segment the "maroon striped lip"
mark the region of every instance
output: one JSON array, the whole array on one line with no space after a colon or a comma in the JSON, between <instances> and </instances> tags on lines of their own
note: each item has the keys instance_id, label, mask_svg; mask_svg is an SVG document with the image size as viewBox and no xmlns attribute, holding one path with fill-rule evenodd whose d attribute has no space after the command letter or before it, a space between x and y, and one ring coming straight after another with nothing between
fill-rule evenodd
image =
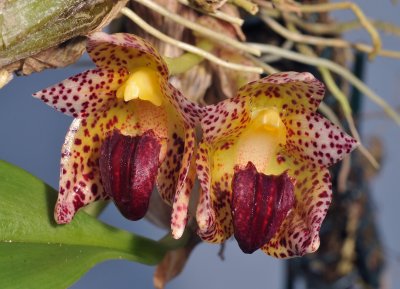
<instances>
[{"instance_id":1,"label":"maroon striped lip","mask_svg":"<svg viewBox=\"0 0 400 289\"><path fill-rule=\"evenodd\" d=\"M119 130L114 130L113 133L106 138L102 145L99 163L102 183L106 192L113 200L119 210L127 219L136 220L143 218L147 211L151 194L153 190L159 167L159 158L161 147L160 139L154 134L153 130L149 130L139 136L129 136L121 134Z\"/></svg>"},{"instance_id":2,"label":"maroon striped lip","mask_svg":"<svg viewBox=\"0 0 400 289\"><path fill-rule=\"evenodd\" d=\"M285 172L277 176L258 173L255 166L252 162L248 162L247 166L243 169L235 168L232 184L233 195L231 204L234 230L234 235L240 247L244 253L252 253L270 241L282 224L288 213L293 207L295 202L294 191L294 181Z\"/></svg>"}]
</instances>

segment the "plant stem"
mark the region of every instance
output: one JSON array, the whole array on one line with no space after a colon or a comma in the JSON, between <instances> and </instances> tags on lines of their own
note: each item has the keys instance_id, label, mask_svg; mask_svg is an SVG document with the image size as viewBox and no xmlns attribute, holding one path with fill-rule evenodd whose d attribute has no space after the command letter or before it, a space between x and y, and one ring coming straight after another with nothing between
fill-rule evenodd
<instances>
[{"instance_id":1,"label":"plant stem","mask_svg":"<svg viewBox=\"0 0 400 289\"><path fill-rule=\"evenodd\" d=\"M232 1L236 6L240 7L245 10L252 15L256 15L259 10L258 5L248 0L232 0Z\"/></svg>"}]
</instances>

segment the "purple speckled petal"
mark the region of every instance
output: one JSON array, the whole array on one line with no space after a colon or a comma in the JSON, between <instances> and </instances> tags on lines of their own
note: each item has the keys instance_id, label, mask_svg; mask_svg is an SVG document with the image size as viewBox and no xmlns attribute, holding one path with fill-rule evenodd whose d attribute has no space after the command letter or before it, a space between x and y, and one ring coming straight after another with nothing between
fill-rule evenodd
<instances>
[{"instance_id":1,"label":"purple speckled petal","mask_svg":"<svg viewBox=\"0 0 400 289\"><path fill-rule=\"evenodd\" d=\"M101 32L96 32L89 35L87 46L87 50L94 63L100 68L118 71L122 68L126 70L131 71L141 67L149 67L159 72L162 77L166 79L168 78L168 68L164 61L160 55L149 42L135 35L124 33L109 34Z\"/></svg>"},{"instance_id":2,"label":"purple speckled petal","mask_svg":"<svg viewBox=\"0 0 400 289\"><path fill-rule=\"evenodd\" d=\"M309 161L320 166L328 167L334 164L340 160L346 155L356 148L358 144L356 140L344 133L340 128L333 124L327 119L318 113L311 112L304 110L297 110L282 118L287 130L287 139L286 150L291 152L292 154L296 154L305 161Z\"/></svg>"},{"instance_id":3,"label":"purple speckled petal","mask_svg":"<svg viewBox=\"0 0 400 289\"><path fill-rule=\"evenodd\" d=\"M252 110L255 110L267 107L276 107L282 114L287 110L304 108L313 111L317 109L324 95L325 91L324 85L311 74L306 72L302 73L294 72L280 72L250 83L242 87L237 94L244 95L251 98L252 106Z\"/></svg>"},{"instance_id":4,"label":"purple speckled petal","mask_svg":"<svg viewBox=\"0 0 400 289\"><path fill-rule=\"evenodd\" d=\"M120 69L118 73L110 70L94 69L80 73L65 80L55 85L35 93L33 97L40 99L50 106L63 113L75 117L84 118L93 113L100 112L107 109L110 100L115 99L115 92L127 76L127 72Z\"/></svg>"},{"instance_id":5,"label":"purple speckled petal","mask_svg":"<svg viewBox=\"0 0 400 289\"><path fill-rule=\"evenodd\" d=\"M192 161L195 148L195 137L194 128L198 118L197 106L193 103L185 99L183 95L165 80L161 80L163 87L162 92L163 96L167 101L163 104L168 113L168 122L170 125L168 131L168 142L167 146L168 150L164 160L160 167L157 182L158 189L163 199L173 207L171 222L172 235L176 238L180 238L183 233L188 217L188 207L190 195L194 182L195 175L195 171L192 165Z\"/></svg>"},{"instance_id":6,"label":"purple speckled petal","mask_svg":"<svg viewBox=\"0 0 400 289\"><path fill-rule=\"evenodd\" d=\"M239 96L222 101L214 105L209 105L201 109L200 114L200 120L204 138L207 143L216 143L220 140L229 137L237 136L247 125L251 119L251 109L250 111L251 102L249 97L245 95L239 95Z\"/></svg>"},{"instance_id":7,"label":"purple speckled petal","mask_svg":"<svg viewBox=\"0 0 400 289\"><path fill-rule=\"evenodd\" d=\"M204 141L199 146L196 158L196 169L201 189L197 208L196 217L199 229L198 230L198 234L204 241L214 243L221 243L230 237L233 233L233 228L231 210L231 181L233 172L225 173L221 179L213 177L211 173L212 169L212 146Z\"/></svg>"}]
</instances>

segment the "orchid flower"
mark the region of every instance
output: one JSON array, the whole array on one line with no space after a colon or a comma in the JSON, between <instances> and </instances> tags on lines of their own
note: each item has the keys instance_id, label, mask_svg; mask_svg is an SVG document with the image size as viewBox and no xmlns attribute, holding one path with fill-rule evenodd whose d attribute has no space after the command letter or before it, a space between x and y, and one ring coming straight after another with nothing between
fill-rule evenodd
<instances>
[{"instance_id":1,"label":"orchid flower","mask_svg":"<svg viewBox=\"0 0 400 289\"><path fill-rule=\"evenodd\" d=\"M332 190L328 168L349 153L357 146L357 142L329 121L316 112L324 93L324 86L309 73L286 72L274 74L270 76L247 84L240 89L237 96L204 108L201 117L201 126L203 130L203 140L200 144L196 159L196 168L201 187L201 192L197 211L198 233L203 240L215 243L221 243L233 234L244 253L251 253L260 248L268 254L280 258L299 256L315 251L319 246L319 230L331 202Z\"/></svg>"},{"instance_id":2,"label":"orchid flower","mask_svg":"<svg viewBox=\"0 0 400 289\"><path fill-rule=\"evenodd\" d=\"M112 198L123 215L129 219L136 220L142 218L146 212L149 204L149 199L155 182L163 199L173 206L172 229L176 238L182 234L186 223L189 194L193 184L194 173L190 169L195 143L194 131L197 115L197 110L194 104L186 100L183 95L168 82L168 69L162 58L149 43L138 37L123 33L110 35L100 32L90 34L87 44L87 51L97 67L69 78L53 86L38 92L34 96L56 109L75 118L66 137L62 150L59 194L55 210L56 223L69 223L78 209L96 200Z\"/></svg>"}]
</instances>

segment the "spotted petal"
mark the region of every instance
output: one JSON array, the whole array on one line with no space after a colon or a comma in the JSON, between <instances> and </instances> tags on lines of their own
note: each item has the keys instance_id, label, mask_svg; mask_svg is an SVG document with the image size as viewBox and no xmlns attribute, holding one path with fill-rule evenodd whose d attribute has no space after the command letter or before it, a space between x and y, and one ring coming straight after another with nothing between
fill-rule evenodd
<instances>
[{"instance_id":1,"label":"spotted petal","mask_svg":"<svg viewBox=\"0 0 400 289\"><path fill-rule=\"evenodd\" d=\"M188 216L188 210L190 195L190 193L194 185L195 173L193 157L195 150L195 137L193 128L187 128L185 131L185 135L184 150L182 155L177 157L181 157L181 164L177 181L176 192L174 198L172 214L171 219L171 225L172 233L173 237L177 239L181 237L184 231L185 226L187 222Z\"/></svg>"},{"instance_id":2,"label":"spotted petal","mask_svg":"<svg viewBox=\"0 0 400 289\"><path fill-rule=\"evenodd\" d=\"M245 94L240 94L239 96L222 101L215 105L211 105L204 107L201 111L201 125L203 132L203 137L207 143L214 143L228 136L237 135L247 125L250 120L250 111L251 99Z\"/></svg>"},{"instance_id":3,"label":"spotted petal","mask_svg":"<svg viewBox=\"0 0 400 289\"><path fill-rule=\"evenodd\" d=\"M195 147L195 138L194 127L198 117L196 107L196 105L186 100L183 95L165 80L160 80L163 87L161 91L166 102L164 106L168 114L168 150L164 161L160 166L157 184L160 194L165 201L173 206L171 225L172 233L175 238L179 238L183 233L188 217L188 208L190 193L194 183L195 171L191 166L191 162Z\"/></svg>"},{"instance_id":4,"label":"spotted petal","mask_svg":"<svg viewBox=\"0 0 400 289\"><path fill-rule=\"evenodd\" d=\"M288 175L292 176L296 179L295 190L295 206L286 218L280 229L269 243L262 247L263 251L272 256L279 258L284 258L296 256L301 256L305 254L315 252L319 246L319 230L328 210L331 200L332 193L331 188L331 181L329 171L325 168L321 168L310 163L301 162L289 156L285 156L283 161L288 168Z\"/></svg>"},{"instance_id":5,"label":"spotted petal","mask_svg":"<svg viewBox=\"0 0 400 289\"><path fill-rule=\"evenodd\" d=\"M58 223L66 223L70 222L77 210L82 207L96 200L107 198L100 179L99 164L100 148L103 141L108 134L116 128L124 135L133 135L141 134L150 129L152 129L160 139L165 139L167 131L165 126L166 120L166 115L163 109L155 107L148 102L132 103L125 103L122 101L115 101L111 108L103 112L85 119L75 119L72 124L65 140L62 151L60 182L60 191L55 210L55 218ZM164 145L160 155L160 159L164 158L166 149Z\"/></svg>"},{"instance_id":6,"label":"spotted petal","mask_svg":"<svg viewBox=\"0 0 400 289\"><path fill-rule=\"evenodd\" d=\"M335 125L318 113L310 112L303 109L289 114L282 118L287 130L287 142L286 147L292 154L296 154L302 159L326 167L330 166L342 159L345 155L350 153L358 144L356 140L344 133L339 127Z\"/></svg>"},{"instance_id":7,"label":"spotted petal","mask_svg":"<svg viewBox=\"0 0 400 289\"><path fill-rule=\"evenodd\" d=\"M304 108L313 111L317 109L324 95L325 90L323 84L319 81L310 73L286 72L277 73L253 82L249 83L241 88L238 94L241 95L245 95L252 99L252 109L255 110L265 107L276 107L279 111L288 110L292 111L300 108Z\"/></svg>"},{"instance_id":8,"label":"spotted petal","mask_svg":"<svg viewBox=\"0 0 400 289\"><path fill-rule=\"evenodd\" d=\"M92 70L88 70L71 77L55 85L40 91L34 94L34 97L40 99L50 106L61 112L74 117L85 118L91 113L100 112L107 108L110 100L115 98L115 91L125 79L128 73L125 70L121 69L117 72L110 70L94 69Z\"/></svg>"},{"instance_id":9,"label":"spotted petal","mask_svg":"<svg viewBox=\"0 0 400 289\"><path fill-rule=\"evenodd\" d=\"M198 105L188 100L182 93L169 83L167 79L162 79L160 84L163 88L163 97L167 100L168 104L172 106L176 113L183 122L187 125L191 127L195 127L195 125L199 122L201 115L200 110L202 109Z\"/></svg>"},{"instance_id":10,"label":"spotted petal","mask_svg":"<svg viewBox=\"0 0 400 289\"><path fill-rule=\"evenodd\" d=\"M110 69L117 71L123 68L129 71L133 71L137 68L144 67L148 67L152 68L160 73L162 77L167 78L168 76L168 69L163 59L150 43L143 39L131 34L123 33L119 33L110 35L102 32L95 32L89 36L87 44L87 50L89 55L97 66L104 69Z\"/></svg>"},{"instance_id":11,"label":"spotted petal","mask_svg":"<svg viewBox=\"0 0 400 289\"><path fill-rule=\"evenodd\" d=\"M215 243L221 243L233 234L233 230L231 210L231 185L230 181L232 178L233 172L229 174L225 173L222 178L216 178L212 175L213 163L212 147L207 142L202 142L199 146L196 158L196 169L201 188L199 200L197 208L196 217L199 228L198 233L201 238L205 241Z\"/></svg>"}]
</instances>

